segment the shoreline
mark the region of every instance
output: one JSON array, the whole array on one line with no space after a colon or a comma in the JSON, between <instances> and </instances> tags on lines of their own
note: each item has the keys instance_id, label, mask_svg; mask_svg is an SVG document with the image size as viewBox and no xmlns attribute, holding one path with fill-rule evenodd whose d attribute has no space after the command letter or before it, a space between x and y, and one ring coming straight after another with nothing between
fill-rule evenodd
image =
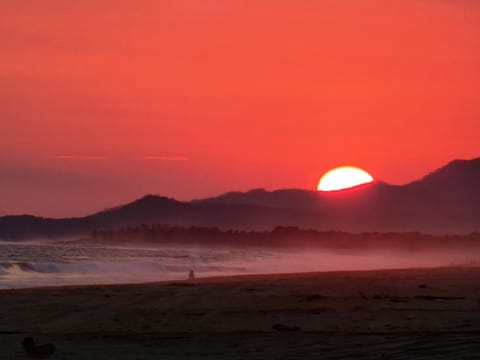
<instances>
[{"instance_id":1,"label":"shoreline","mask_svg":"<svg viewBox=\"0 0 480 360\"><path fill-rule=\"evenodd\" d=\"M24 287L12 288L0 288L0 293L11 291L34 290L77 289L92 287L100 287L151 286L170 286L178 284L186 286L190 285L201 284L240 283L246 281L257 281L277 279L299 279L323 276L328 275L342 274L346 275L351 274L361 274L387 272L416 272L424 270L445 270L476 269L480 270L480 265L465 264L463 265L453 265L397 268L386 268L354 270L333 270L302 272L289 272L269 273L247 274L224 275L200 277L193 279L188 279L152 281L116 283L71 284Z\"/></svg>"}]
</instances>

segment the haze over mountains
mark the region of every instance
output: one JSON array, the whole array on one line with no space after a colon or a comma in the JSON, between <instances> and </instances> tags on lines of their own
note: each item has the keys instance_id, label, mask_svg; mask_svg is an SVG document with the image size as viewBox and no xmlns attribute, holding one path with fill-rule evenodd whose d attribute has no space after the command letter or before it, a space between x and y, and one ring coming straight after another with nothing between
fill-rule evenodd
<instances>
[{"instance_id":1,"label":"haze over mountains","mask_svg":"<svg viewBox=\"0 0 480 360\"><path fill-rule=\"evenodd\" d=\"M390 185L379 181L349 189L332 192L321 192L297 189L269 191L258 189L244 193L232 192L217 197L187 202L182 202L160 196L148 195L131 203L81 218L51 219L25 215L0 217L0 239L13 240L87 235L94 229L116 228L128 225L147 223L189 226L210 226L222 228L266 230L279 225L286 226L290 225L321 230L337 230L351 232L391 232L414 231L437 234L447 233L460 234L480 231L480 157L472 160L455 160L417 181L401 186Z\"/></svg>"}]
</instances>

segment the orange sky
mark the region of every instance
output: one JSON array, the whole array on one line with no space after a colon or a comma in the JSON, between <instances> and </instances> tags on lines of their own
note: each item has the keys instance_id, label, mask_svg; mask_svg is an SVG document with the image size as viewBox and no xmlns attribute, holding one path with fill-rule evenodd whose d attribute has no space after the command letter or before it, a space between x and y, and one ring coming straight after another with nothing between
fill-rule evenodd
<instances>
[{"instance_id":1,"label":"orange sky","mask_svg":"<svg viewBox=\"0 0 480 360\"><path fill-rule=\"evenodd\" d=\"M320 174L332 167L346 163L363 167L378 179L397 184L409 182L455 158L480 157L480 2L469 0L201 0L21 0L0 0L0 214L27 213L49 216L79 215L134 199L150 192L182 199L199 198L233 190L292 188L315 188Z\"/></svg>"}]
</instances>

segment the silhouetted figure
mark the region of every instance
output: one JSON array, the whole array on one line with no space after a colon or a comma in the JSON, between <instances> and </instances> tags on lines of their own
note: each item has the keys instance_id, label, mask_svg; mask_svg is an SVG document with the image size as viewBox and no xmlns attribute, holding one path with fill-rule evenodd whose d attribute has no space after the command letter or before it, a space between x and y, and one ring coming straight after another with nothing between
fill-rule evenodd
<instances>
[{"instance_id":1,"label":"silhouetted figure","mask_svg":"<svg viewBox=\"0 0 480 360\"><path fill-rule=\"evenodd\" d=\"M56 350L55 346L52 344L36 345L32 337L27 337L22 340L22 345L28 357L35 358L45 358L53 354Z\"/></svg>"},{"instance_id":2,"label":"silhouetted figure","mask_svg":"<svg viewBox=\"0 0 480 360\"><path fill-rule=\"evenodd\" d=\"M191 280L195 279L195 275L193 269L191 269L189 273L189 280Z\"/></svg>"}]
</instances>

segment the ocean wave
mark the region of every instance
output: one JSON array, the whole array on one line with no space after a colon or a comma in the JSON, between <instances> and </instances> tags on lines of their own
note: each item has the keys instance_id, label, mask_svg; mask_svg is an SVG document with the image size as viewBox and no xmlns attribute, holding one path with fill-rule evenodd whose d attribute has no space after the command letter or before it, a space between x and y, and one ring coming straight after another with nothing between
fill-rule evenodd
<instances>
[{"instance_id":1,"label":"ocean wave","mask_svg":"<svg viewBox=\"0 0 480 360\"><path fill-rule=\"evenodd\" d=\"M192 269L198 272L205 272L209 273L214 272L222 273L237 272L243 272L247 269L241 266L225 265L217 265L200 263L164 264L160 262L152 261L115 261L93 262L89 261L68 263L64 262L19 262L13 261L7 262L0 262L0 276L28 274L34 273L47 275L52 274L78 275L95 274L101 276L109 275L118 276L123 276L130 278L135 275L149 278L159 274L186 274Z\"/></svg>"},{"instance_id":2,"label":"ocean wave","mask_svg":"<svg viewBox=\"0 0 480 360\"><path fill-rule=\"evenodd\" d=\"M58 273L75 271L76 266L71 267L74 264L67 264L46 262L42 263L28 262L18 262L15 261L11 262L0 262L0 274L4 275L9 274L16 272L35 273Z\"/></svg>"}]
</instances>

